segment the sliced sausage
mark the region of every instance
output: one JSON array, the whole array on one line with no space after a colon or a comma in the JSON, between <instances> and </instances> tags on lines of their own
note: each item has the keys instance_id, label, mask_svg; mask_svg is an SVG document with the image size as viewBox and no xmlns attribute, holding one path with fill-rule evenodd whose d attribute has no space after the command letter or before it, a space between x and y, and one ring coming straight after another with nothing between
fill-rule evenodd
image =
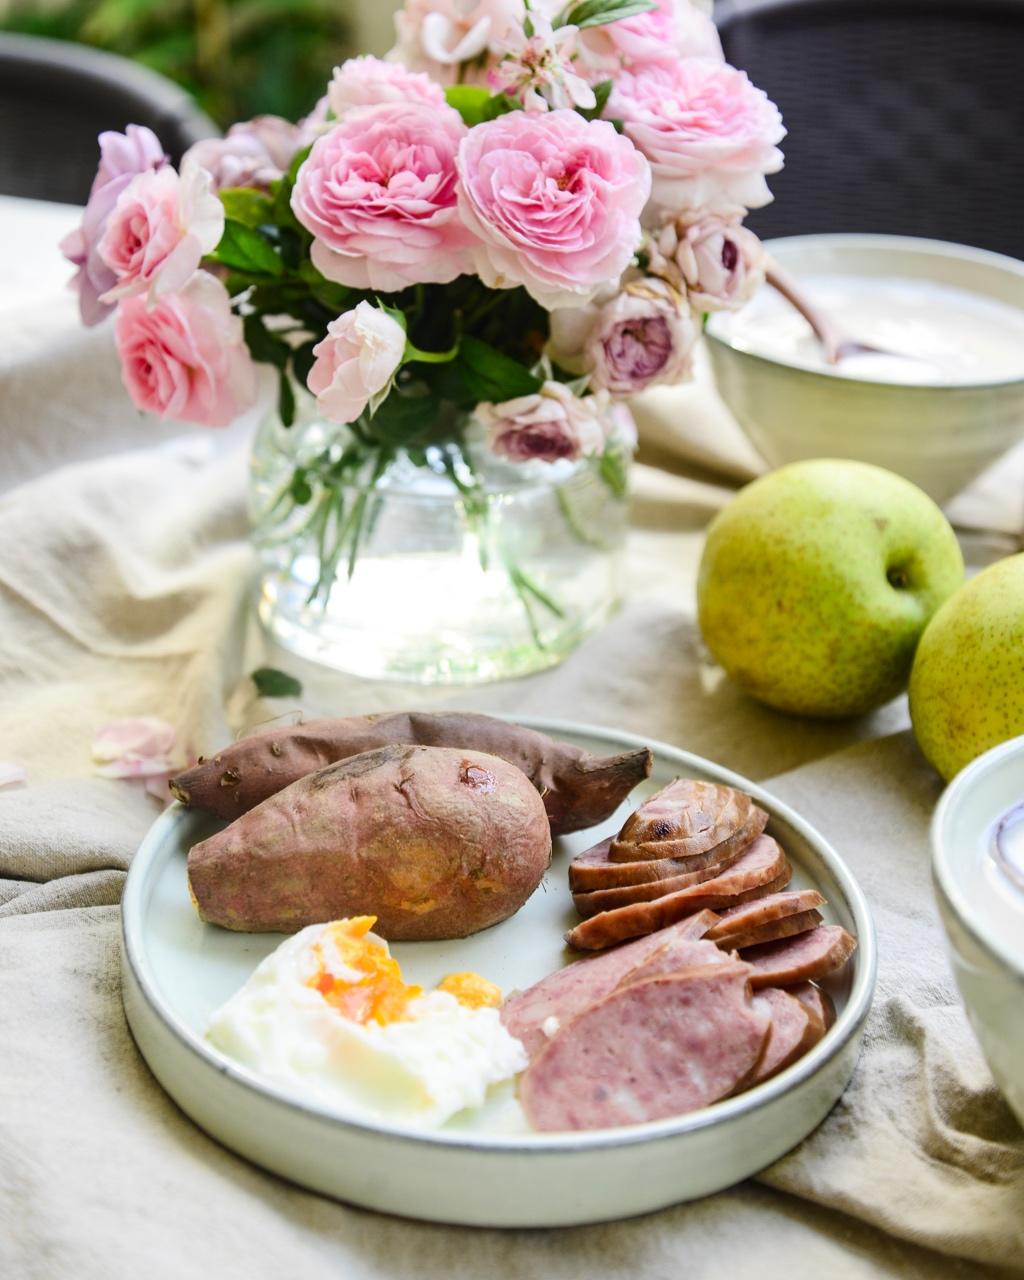
<instances>
[{"instance_id":1,"label":"sliced sausage","mask_svg":"<svg viewBox=\"0 0 1024 1280\"><path fill-rule=\"evenodd\" d=\"M761 835L734 865L718 876L708 881L647 902L637 903L603 912L584 921L565 935L568 945L580 950L601 950L629 938L642 936L671 925L683 917L704 909L715 910L769 894L785 887L791 878L791 869L781 847L770 837Z\"/></svg>"},{"instance_id":2,"label":"sliced sausage","mask_svg":"<svg viewBox=\"0 0 1024 1280\"><path fill-rule=\"evenodd\" d=\"M811 982L802 982L785 988L788 994L799 1000L812 1016L820 1022L822 1036L835 1021L836 1013L834 1004L829 994Z\"/></svg>"},{"instance_id":3,"label":"sliced sausage","mask_svg":"<svg viewBox=\"0 0 1024 1280\"><path fill-rule=\"evenodd\" d=\"M712 940L744 932L763 923L789 915L805 912L823 906L826 900L817 890L793 890L771 895L752 902L724 909L720 912L721 920L708 934Z\"/></svg>"},{"instance_id":4,"label":"sliced sausage","mask_svg":"<svg viewBox=\"0 0 1024 1280\"><path fill-rule=\"evenodd\" d=\"M809 932L778 941L769 942L741 950L739 954L754 970L751 980L755 988L767 986L781 986L821 978L841 968L849 959L856 947L856 939L839 925L823 925Z\"/></svg>"},{"instance_id":5,"label":"sliced sausage","mask_svg":"<svg viewBox=\"0 0 1024 1280\"><path fill-rule=\"evenodd\" d=\"M720 964L736 964L736 958L723 951L713 942L676 936L666 946L651 954L619 982L619 987L667 974L679 973L691 968Z\"/></svg>"},{"instance_id":6,"label":"sliced sausage","mask_svg":"<svg viewBox=\"0 0 1024 1280\"><path fill-rule=\"evenodd\" d=\"M749 823L733 836L703 853L679 858L647 858L632 862L613 862L608 856L611 838L578 855L569 865L569 881L571 890L581 893L652 882L702 870L709 867L723 868L735 860L763 830L768 816L758 808Z\"/></svg>"},{"instance_id":7,"label":"sliced sausage","mask_svg":"<svg viewBox=\"0 0 1024 1280\"><path fill-rule=\"evenodd\" d=\"M501 1010L501 1019L509 1033L521 1041L530 1057L535 1056L562 1025L608 994L632 972L675 941L684 942L701 937L718 919L710 910L685 919L672 927L599 955L579 960L551 973L526 990L511 994Z\"/></svg>"},{"instance_id":8,"label":"sliced sausage","mask_svg":"<svg viewBox=\"0 0 1024 1280\"><path fill-rule=\"evenodd\" d=\"M815 1022L800 1001L780 989L769 987L754 996L754 1007L766 1013L770 1019L770 1028L764 1052L748 1083L752 1086L771 1078L801 1057L820 1038Z\"/></svg>"},{"instance_id":9,"label":"sliced sausage","mask_svg":"<svg viewBox=\"0 0 1024 1280\"><path fill-rule=\"evenodd\" d=\"M822 922L822 914L815 909L795 914L767 920L750 928L742 933L730 934L716 939L717 945L725 951L738 950L763 943L791 937L817 928Z\"/></svg>"},{"instance_id":10,"label":"sliced sausage","mask_svg":"<svg viewBox=\"0 0 1024 1280\"><path fill-rule=\"evenodd\" d=\"M602 911L610 910L637 902L646 902L713 879L740 860L744 851L739 850L729 854L724 861L713 863L700 870L684 873L668 878L615 888L573 893L573 902L580 915L586 918ZM675 860L666 860L676 865Z\"/></svg>"},{"instance_id":11,"label":"sliced sausage","mask_svg":"<svg viewBox=\"0 0 1024 1280\"><path fill-rule=\"evenodd\" d=\"M609 857L611 861L630 862L646 859L677 858L702 854L750 828L756 807L748 795L722 784L678 778L642 804L627 820L618 836L609 846Z\"/></svg>"},{"instance_id":12,"label":"sliced sausage","mask_svg":"<svg viewBox=\"0 0 1024 1280\"><path fill-rule=\"evenodd\" d=\"M641 1123L694 1111L729 1095L748 1077L761 1055L771 1026L768 1014L753 1007L745 966L731 962L654 978L620 988L579 1015L552 1039L520 1078L519 1096L529 1123L539 1131L582 1130Z\"/></svg>"}]
</instances>

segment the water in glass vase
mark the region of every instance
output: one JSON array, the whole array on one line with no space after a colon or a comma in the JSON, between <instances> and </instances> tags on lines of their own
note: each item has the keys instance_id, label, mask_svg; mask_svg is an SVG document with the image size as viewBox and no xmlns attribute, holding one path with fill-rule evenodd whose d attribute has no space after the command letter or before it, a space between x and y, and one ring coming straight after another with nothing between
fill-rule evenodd
<instances>
[{"instance_id":1,"label":"water in glass vase","mask_svg":"<svg viewBox=\"0 0 1024 1280\"><path fill-rule=\"evenodd\" d=\"M315 419L286 429L272 419L261 428L253 455L251 502L255 544L260 560L259 616L282 646L313 661L363 677L440 684L468 684L525 674L555 664L607 617L618 599L627 516L625 477L628 449L574 462L511 464L452 445L431 446L412 457L404 450L355 451L346 429Z\"/></svg>"}]
</instances>

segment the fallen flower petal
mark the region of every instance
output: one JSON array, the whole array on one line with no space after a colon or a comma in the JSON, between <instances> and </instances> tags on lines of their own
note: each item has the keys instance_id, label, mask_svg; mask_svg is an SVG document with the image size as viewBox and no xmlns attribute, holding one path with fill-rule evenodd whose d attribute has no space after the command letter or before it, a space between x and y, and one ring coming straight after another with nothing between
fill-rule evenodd
<instances>
[{"instance_id":1,"label":"fallen flower petal","mask_svg":"<svg viewBox=\"0 0 1024 1280\"><path fill-rule=\"evenodd\" d=\"M24 768L11 762L0 762L0 790L7 788L12 788L25 785L27 781L27 774Z\"/></svg>"}]
</instances>

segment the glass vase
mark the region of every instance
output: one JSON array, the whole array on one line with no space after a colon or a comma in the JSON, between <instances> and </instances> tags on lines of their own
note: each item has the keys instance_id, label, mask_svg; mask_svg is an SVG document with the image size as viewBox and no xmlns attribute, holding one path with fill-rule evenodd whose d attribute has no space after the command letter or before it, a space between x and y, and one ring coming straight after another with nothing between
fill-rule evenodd
<instances>
[{"instance_id":1,"label":"glass vase","mask_svg":"<svg viewBox=\"0 0 1024 1280\"><path fill-rule=\"evenodd\" d=\"M556 664L608 616L619 600L628 508L626 479L632 442L609 446L602 458L507 464L455 432L451 440L417 449L368 447L350 432L307 411L287 429L276 415L264 421L254 443L250 492L254 542L260 562L258 610L262 623L283 647L315 662L362 677L430 684L470 684L526 674Z\"/></svg>"}]
</instances>

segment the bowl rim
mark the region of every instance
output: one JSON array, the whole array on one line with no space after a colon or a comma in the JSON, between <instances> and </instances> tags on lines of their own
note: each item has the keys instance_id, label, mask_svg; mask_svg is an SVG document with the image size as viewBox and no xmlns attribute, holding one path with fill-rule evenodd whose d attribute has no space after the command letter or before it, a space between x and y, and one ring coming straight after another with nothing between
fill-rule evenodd
<instances>
[{"instance_id":1,"label":"bowl rim","mask_svg":"<svg viewBox=\"0 0 1024 1280\"><path fill-rule=\"evenodd\" d=\"M956 774L943 791L932 817L930 828L931 862L932 876L937 890L942 896L957 920L981 950L1004 968L1008 968L1019 981L1024 982L1024 961L1003 946L997 938L987 936L976 913L961 890L952 871L953 855L946 831L953 812L978 779L1005 759L1024 755L1024 735L1018 735L994 746L977 757Z\"/></svg>"},{"instance_id":2,"label":"bowl rim","mask_svg":"<svg viewBox=\"0 0 1024 1280\"><path fill-rule=\"evenodd\" d=\"M427 1130L385 1121L371 1121L333 1111L306 1100L228 1058L190 1029L164 1001L150 966L142 936L149 867L174 828L195 820L196 813L173 801L149 828L130 866L121 902L121 953L135 989L153 1019L159 1022L204 1070L210 1070L277 1107L298 1112L326 1124L401 1143L470 1149L482 1153L558 1154L671 1140L685 1133L736 1120L777 1102L784 1094L798 1090L819 1074L862 1030L875 994L878 960L875 927L867 897L844 860L813 825L764 787L702 756L664 742L631 733L575 721L524 715L507 717L512 722L557 736L583 736L623 748L646 747L687 767L691 765L726 784L742 788L770 813L798 831L838 884L857 930L858 964L844 1009L823 1039L794 1064L762 1084L691 1113L630 1126L532 1135L468 1134Z\"/></svg>"},{"instance_id":3,"label":"bowl rim","mask_svg":"<svg viewBox=\"0 0 1024 1280\"><path fill-rule=\"evenodd\" d=\"M999 269L1024 281L1024 261L993 251L930 238L873 233L812 233L773 238L764 242L764 248L770 254L780 246L796 245L870 249L887 249L964 261ZM945 394L968 395L983 391L1024 388L1024 373L1017 377L995 380L952 383L902 383L877 379L848 377L838 370L809 368L758 352L746 350L714 331L715 315L728 313L711 313L703 330L710 348L719 347L736 355L806 378L824 380L825 384L838 381L849 387L859 387L875 394L880 388L888 392L917 396L941 391Z\"/></svg>"}]
</instances>

